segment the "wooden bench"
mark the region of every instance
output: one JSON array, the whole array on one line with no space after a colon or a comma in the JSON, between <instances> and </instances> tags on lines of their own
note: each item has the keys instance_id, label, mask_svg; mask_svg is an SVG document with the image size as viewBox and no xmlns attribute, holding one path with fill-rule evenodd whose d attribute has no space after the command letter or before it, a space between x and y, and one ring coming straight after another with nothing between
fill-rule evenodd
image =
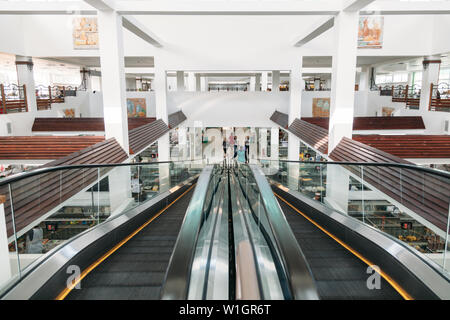
<instances>
[{"instance_id":1,"label":"wooden bench","mask_svg":"<svg viewBox=\"0 0 450 320\"><path fill-rule=\"evenodd\" d=\"M378 130L421 130L425 129L425 125L421 116L403 116L401 117L355 117L353 123L353 131ZM301 119L307 122L321 127L328 130L329 126L329 118L311 117L304 117Z\"/></svg>"}]
</instances>

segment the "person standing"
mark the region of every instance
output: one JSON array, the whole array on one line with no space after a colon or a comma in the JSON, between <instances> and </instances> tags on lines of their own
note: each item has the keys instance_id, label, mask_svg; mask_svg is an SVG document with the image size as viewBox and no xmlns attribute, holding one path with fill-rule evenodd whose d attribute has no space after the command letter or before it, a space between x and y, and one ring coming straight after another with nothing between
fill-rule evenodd
<instances>
[{"instance_id":1,"label":"person standing","mask_svg":"<svg viewBox=\"0 0 450 320\"><path fill-rule=\"evenodd\" d=\"M237 136L234 136L234 152L233 159L237 157Z\"/></svg>"},{"instance_id":2,"label":"person standing","mask_svg":"<svg viewBox=\"0 0 450 320\"><path fill-rule=\"evenodd\" d=\"M26 240L26 252L29 254L39 254L43 252L43 246L42 242L43 238L43 230L37 225L31 230L27 233Z\"/></svg>"},{"instance_id":3,"label":"person standing","mask_svg":"<svg viewBox=\"0 0 450 320\"><path fill-rule=\"evenodd\" d=\"M246 136L245 143L245 162L248 163L249 163L249 155L250 145L249 136Z\"/></svg>"},{"instance_id":4,"label":"person standing","mask_svg":"<svg viewBox=\"0 0 450 320\"><path fill-rule=\"evenodd\" d=\"M227 143L226 138L223 138L223 144L222 142L223 150L223 155L224 159L226 158L227 150Z\"/></svg>"}]
</instances>

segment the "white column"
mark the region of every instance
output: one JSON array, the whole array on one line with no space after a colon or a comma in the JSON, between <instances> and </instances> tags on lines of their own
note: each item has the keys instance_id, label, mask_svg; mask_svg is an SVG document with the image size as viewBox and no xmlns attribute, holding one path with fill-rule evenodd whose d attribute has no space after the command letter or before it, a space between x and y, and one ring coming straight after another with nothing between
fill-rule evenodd
<instances>
[{"instance_id":1,"label":"white column","mask_svg":"<svg viewBox=\"0 0 450 320\"><path fill-rule=\"evenodd\" d=\"M268 87L268 72L262 72L261 77L261 91L267 91Z\"/></svg>"},{"instance_id":2,"label":"white column","mask_svg":"<svg viewBox=\"0 0 450 320\"><path fill-rule=\"evenodd\" d=\"M314 89L315 91L319 91L320 89L320 78L314 78Z\"/></svg>"},{"instance_id":3,"label":"white column","mask_svg":"<svg viewBox=\"0 0 450 320\"><path fill-rule=\"evenodd\" d=\"M187 152L188 147L187 142L188 141L187 136L187 129L185 126L181 126L180 128L179 126L178 132L179 156L180 154L179 160L187 160L188 153Z\"/></svg>"},{"instance_id":4,"label":"white column","mask_svg":"<svg viewBox=\"0 0 450 320\"><path fill-rule=\"evenodd\" d=\"M26 85L26 99L28 107L28 111L33 113L37 112L36 92L35 85L33 70L33 63L31 57L27 57L16 55L16 64L18 85Z\"/></svg>"},{"instance_id":5,"label":"white column","mask_svg":"<svg viewBox=\"0 0 450 320\"><path fill-rule=\"evenodd\" d=\"M196 80L195 73L193 72L188 72L188 91L194 92L195 90L196 92Z\"/></svg>"},{"instance_id":6,"label":"white column","mask_svg":"<svg viewBox=\"0 0 450 320\"><path fill-rule=\"evenodd\" d=\"M267 129L265 128L260 128L259 133L259 146L260 148L259 153L259 157L260 159L264 159L267 158L267 146L268 148L267 141Z\"/></svg>"},{"instance_id":7,"label":"white column","mask_svg":"<svg viewBox=\"0 0 450 320\"><path fill-rule=\"evenodd\" d=\"M122 16L118 15L115 11L98 11L100 54L102 81L102 86L105 132L106 138L115 138L125 151L129 154L128 127L126 101L126 91L124 62L123 45Z\"/></svg>"},{"instance_id":8,"label":"white column","mask_svg":"<svg viewBox=\"0 0 450 320\"><path fill-rule=\"evenodd\" d=\"M321 167L324 169L326 166L326 175L327 179L325 203L331 207L341 212L346 213L348 212L349 186L350 177L348 171L339 165L329 165Z\"/></svg>"},{"instance_id":9,"label":"white column","mask_svg":"<svg viewBox=\"0 0 450 320\"><path fill-rule=\"evenodd\" d=\"M162 119L167 125L168 123L167 98L166 77L166 71L162 68L155 64L155 76L153 84L154 86L155 95L156 115L156 119Z\"/></svg>"},{"instance_id":10,"label":"white column","mask_svg":"<svg viewBox=\"0 0 450 320\"><path fill-rule=\"evenodd\" d=\"M295 64L291 70L290 74L289 95L290 93L289 116L289 126L296 118L301 119L301 97L304 86L304 82L302 76L302 63L303 57L299 57ZM298 137L293 134L289 132L288 135L288 160L299 161L299 155L300 141Z\"/></svg>"},{"instance_id":11,"label":"white column","mask_svg":"<svg viewBox=\"0 0 450 320\"><path fill-rule=\"evenodd\" d=\"M439 56L430 56L425 58L423 62L422 83L421 91L420 102L419 108L421 112L425 112L429 110L430 98L430 94L431 94L430 90L431 84L437 85L439 80L440 67L441 61Z\"/></svg>"},{"instance_id":12,"label":"white column","mask_svg":"<svg viewBox=\"0 0 450 320\"><path fill-rule=\"evenodd\" d=\"M370 91L370 67L363 67L359 76L359 91Z\"/></svg>"},{"instance_id":13,"label":"white column","mask_svg":"<svg viewBox=\"0 0 450 320\"><path fill-rule=\"evenodd\" d=\"M177 91L185 91L185 86L184 71L178 71L176 72L177 86Z\"/></svg>"},{"instance_id":14,"label":"white column","mask_svg":"<svg viewBox=\"0 0 450 320\"><path fill-rule=\"evenodd\" d=\"M136 89L138 90L142 90L143 88L142 82L142 78L137 78L136 81Z\"/></svg>"},{"instance_id":15,"label":"white column","mask_svg":"<svg viewBox=\"0 0 450 320\"><path fill-rule=\"evenodd\" d=\"M257 74L255 78L255 91L261 91L261 74Z\"/></svg>"},{"instance_id":16,"label":"white column","mask_svg":"<svg viewBox=\"0 0 450 320\"><path fill-rule=\"evenodd\" d=\"M272 71L272 91L277 92L279 92L280 80L280 71Z\"/></svg>"},{"instance_id":17,"label":"white column","mask_svg":"<svg viewBox=\"0 0 450 320\"><path fill-rule=\"evenodd\" d=\"M10 254L8 247L9 242L8 241L6 223L5 219L4 204L2 203L2 199L0 199L0 286L9 281L12 275L11 270Z\"/></svg>"},{"instance_id":18,"label":"white column","mask_svg":"<svg viewBox=\"0 0 450 320\"><path fill-rule=\"evenodd\" d=\"M129 90L136 90L137 88L136 84L136 80L133 76L133 78L126 78L126 89Z\"/></svg>"},{"instance_id":19,"label":"white column","mask_svg":"<svg viewBox=\"0 0 450 320\"><path fill-rule=\"evenodd\" d=\"M208 80L206 76L202 76L201 79L201 91L204 92L208 91Z\"/></svg>"},{"instance_id":20,"label":"white column","mask_svg":"<svg viewBox=\"0 0 450 320\"><path fill-rule=\"evenodd\" d=\"M279 156L279 131L278 127L275 127L271 128L271 159L274 160L278 160Z\"/></svg>"},{"instance_id":21,"label":"white column","mask_svg":"<svg viewBox=\"0 0 450 320\"><path fill-rule=\"evenodd\" d=\"M195 75L196 85L195 89L196 88L195 92L196 91L201 91L201 77L199 75Z\"/></svg>"},{"instance_id":22,"label":"white column","mask_svg":"<svg viewBox=\"0 0 450 320\"><path fill-rule=\"evenodd\" d=\"M90 70L84 67L80 68L80 76L82 84L84 81L84 85L87 92L92 92L92 77L90 73Z\"/></svg>"},{"instance_id":23,"label":"white column","mask_svg":"<svg viewBox=\"0 0 450 320\"><path fill-rule=\"evenodd\" d=\"M251 76L250 79L249 91L256 91L256 76Z\"/></svg>"},{"instance_id":24,"label":"white column","mask_svg":"<svg viewBox=\"0 0 450 320\"><path fill-rule=\"evenodd\" d=\"M327 79L325 81L325 88L327 89L331 89L331 78Z\"/></svg>"},{"instance_id":25,"label":"white column","mask_svg":"<svg viewBox=\"0 0 450 320\"><path fill-rule=\"evenodd\" d=\"M158 59L159 58L155 57L155 72L154 87L155 93L156 115L156 119L162 119L168 125L167 96L166 71L160 66L158 66ZM157 140L158 146L158 161L168 161L170 157L170 146L169 133L167 133L163 136Z\"/></svg>"},{"instance_id":26,"label":"white column","mask_svg":"<svg viewBox=\"0 0 450 320\"><path fill-rule=\"evenodd\" d=\"M131 196L131 167L127 166L123 166L114 168L108 175L109 190L110 206L110 217L112 217L122 213L125 209L130 203L133 199Z\"/></svg>"},{"instance_id":27,"label":"white column","mask_svg":"<svg viewBox=\"0 0 450 320\"><path fill-rule=\"evenodd\" d=\"M332 80L329 133L329 154L344 137L352 138L354 108L356 64L358 22L359 12L347 12L341 11L335 18L334 32L335 48L332 63Z\"/></svg>"}]
</instances>

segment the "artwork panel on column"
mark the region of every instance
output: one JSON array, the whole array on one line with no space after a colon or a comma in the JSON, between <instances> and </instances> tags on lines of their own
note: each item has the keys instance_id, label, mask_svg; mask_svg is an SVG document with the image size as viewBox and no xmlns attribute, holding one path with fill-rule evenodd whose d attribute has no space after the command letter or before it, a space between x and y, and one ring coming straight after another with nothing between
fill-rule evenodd
<instances>
[{"instance_id":1,"label":"artwork panel on column","mask_svg":"<svg viewBox=\"0 0 450 320\"><path fill-rule=\"evenodd\" d=\"M383 44L384 22L384 16L361 16L359 20L358 41L358 48L364 48L381 49Z\"/></svg>"},{"instance_id":2,"label":"artwork panel on column","mask_svg":"<svg viewBox=\"0 0 450 320\"><path fill-rule=\"evenodd\" d=\"M147 112L146 99L144 98L127 98L127 113L129 118L132 117L146 117Z\"/></svg>"},{"instance_id":3,"label":"artwork panel on column","mask_svg":"<svg viewBox=\"0 0 450 320\"><path fill-rule=\"evenodd\" d=\"M313 98L313 117L329 117L330 113L330 98Z\"/></svg>"},{"instance_id":4,"label":"artwork panel on column","mask_svg":"<svg viewBox=\"0 0 450 320\"><path fill-rule=\"evenodd\" d=\"M77 17L73 19L73 41L74 49L99 49L98 24L96 17Z\"/></svg>"}]
</instances>

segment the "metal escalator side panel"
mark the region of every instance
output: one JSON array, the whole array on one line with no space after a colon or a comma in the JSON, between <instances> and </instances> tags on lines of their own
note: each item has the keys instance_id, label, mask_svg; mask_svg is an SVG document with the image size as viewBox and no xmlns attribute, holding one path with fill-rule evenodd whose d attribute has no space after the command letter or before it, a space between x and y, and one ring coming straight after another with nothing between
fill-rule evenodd
<instances>
[{"instance_id":1,"label":"metal escalator side panel","mask_svg":"<svg viewBox=\"0 0 450 320\"><path fill-rule=\"evenodd\" d=\"M299 300L315 300L319 299L317 289L310 267L279 205L265 176L259 167L255 165L249 165L254 176L262 198L264 206L266 210L272 233L273 233L277 247L280 253L290 286L293 298Z\"/></svg>"},{"instance_id":2,"label":"metal escalator side panel","mask_svg":"<svg viewBox=\"0 0 450 320\"><path fill-rule=\"evenodd\" d=\"M161 299L168 300L182 300L187 298L188 294L192 263L194 258L196 246L204 213L205 201L214 167L212 166L206 166L203 170L199 178L193 195L182 224L169 264L166 274L165 279L161 293Z\"/></svg>"},{"instance_id":3,"label":"metal escalator side panel","mask_svg":"<svg viewBox=\"0 0 450 320\"><path fill-rule=\"evenodd\" d=\"M232 211L233 231L236 271L236 294L235 298L238 300L258 300L264 297L261 288L261 281L259 277L258 268L254 248L244 216L243 208L240 202L240 198L238 195L239 190L235 185L233 177L230 177L230 194Z\"/></svg>"}]
</instances>

